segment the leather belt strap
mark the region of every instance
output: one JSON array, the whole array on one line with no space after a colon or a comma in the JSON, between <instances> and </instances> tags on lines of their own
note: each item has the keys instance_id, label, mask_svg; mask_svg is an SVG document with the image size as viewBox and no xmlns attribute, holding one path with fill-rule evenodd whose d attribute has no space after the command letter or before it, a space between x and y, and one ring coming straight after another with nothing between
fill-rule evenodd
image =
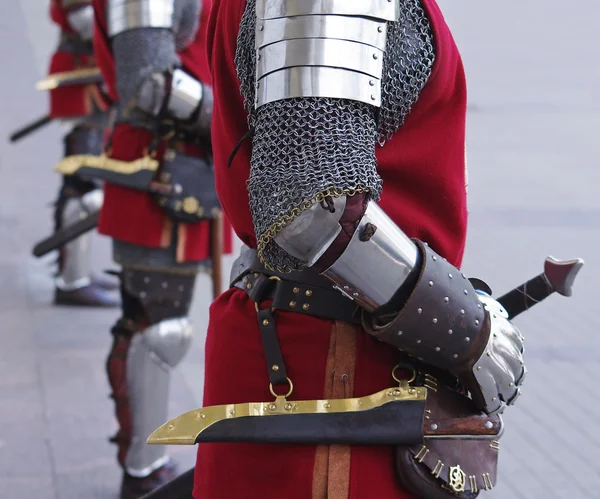
<instances>
[{"instance_id":1,"label":"leather belt strap","mask_svg":"<svg viewBox=\"0 0 600 499\"><path fill-rule=\"evenodd\" d=\"M253 249L245 249L237 260L233 263L230 285L246 291L251 299L258 303L267 300L273 300L272 307L278 310L288 311L328 319L360 324L357 304L335 289L332 282L310 269L284 274L268 270L258 260L257 251Z\"/></svg>"},{"instance_id":2,"label":"leather belt strap","mask_svg":"<svg viewBox=\"0 0 600 499\"><path fill-rule=\"evenodd\" d=\"M357 305L333 287L331 282L310 269L283 274L267 270L259 261L256 249L243 249L241 255L233 264L231 278L231 286L244 290L256 304L260 332L268 368L268 372L271 384L275 386L289 383L278 339L273 311L281 310L319 317L325 319L342 321L356 324L360 323ZM260 308L259 304L267 300L272 301L271 306Z\"/></svg>"}]
</instances>

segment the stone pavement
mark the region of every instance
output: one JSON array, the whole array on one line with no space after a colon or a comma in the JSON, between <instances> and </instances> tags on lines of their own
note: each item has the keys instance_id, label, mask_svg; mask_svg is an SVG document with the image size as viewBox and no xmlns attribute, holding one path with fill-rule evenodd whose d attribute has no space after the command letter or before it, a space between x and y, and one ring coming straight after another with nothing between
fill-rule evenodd
<instances>
[{"instance_id":1,"label":"stone pavement","mask_svg":"<svg viewBox=\"0 0 600 499\"><path fill-rule=\"evenodd\" d=\"M463 53L470 85L469 149L471 222L464 268L470 275L484 276L499 294L539 272L548 252L559 258L582 257L587 261L571 301L557 296L517 320L526 337L529 378L521 402L506 414L507 431L502 441L500 485L486 497L497 499L595 498L600 496L600 445L598 388L600 336L593 287L599 279L600 178L594 163L600 155L597 133L599 122L597 48L600 38L592 21L600 12L600 6L594 0L579 0L577 10L568 11L565 3L554 0L486 2L442 0L442 4ZM34 260L29 253L34 242L50 230L50 207L59 182L49 168L60 156L61 128L55 124L13 147L0 139L0 449L0 499L113 499L117 495L119 475L107 437L115 430L103 365L110 339L107 332L115 317L114 311L76 311L51 307L51 260ZM0 136L45 112L45 96L34 92L32 83L40 76L55 39L38 0L4 1L0 25L0 66L4 71L0 84ZM198 331L192 351L178 371L170 410L175 415L200 404L203 367L203 332L207 321L208 279L201 278L193 312ZM110 266L107 241L98 237L95 248L98 270ZM174 448L174 453L184 467L193 464L194 448Z\"/></svg>"}]
</instances>

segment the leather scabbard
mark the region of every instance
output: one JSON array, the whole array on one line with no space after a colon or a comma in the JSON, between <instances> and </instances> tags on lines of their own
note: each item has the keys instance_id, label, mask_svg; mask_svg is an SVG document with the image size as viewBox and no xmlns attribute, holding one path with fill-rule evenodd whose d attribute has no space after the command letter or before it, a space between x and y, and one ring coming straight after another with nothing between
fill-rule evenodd
<instances>
[{"instance_id":1,"label":"leather scabbard","mask_svg":"<svg viewBox=\"0 0 600 499\"><path fill-rule=\"evenodd\" d=\"M421 387L406 387L390 388L366 397L346 399L291 401L279 395L274 402L265 402L211 406L186 413L163 425L148 438L148 443L159 444L191 445L206 442L238 442L328 444L384 444L411 445L422 441L425 409L426 389Z\"/></svg>"}]
</instances>

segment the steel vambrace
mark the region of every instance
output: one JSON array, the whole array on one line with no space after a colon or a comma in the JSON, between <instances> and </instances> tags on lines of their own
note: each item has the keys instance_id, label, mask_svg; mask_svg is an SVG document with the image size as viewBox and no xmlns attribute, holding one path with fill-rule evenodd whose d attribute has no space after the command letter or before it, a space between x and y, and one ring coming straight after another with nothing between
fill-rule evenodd
<instances>
[{"instance_id":1,"label":"steel vambrace","mask_svg":"<svg viewBox=\"0 0 600 499\"><path fill-rule=\"evenodd\" d=\"M515 401L526 372L522 361L523 339L520 333L507 319L507 315L496 301L481 291L476 291L465 275L423 243L410 240L376 203L370 201L347 247L328 269L323 272L345 296L355 301L364 309L363 326L368 333L424 362L449 371L456 375L470 392L477 405L488 413L498 412ZM338 223L345 204L343 198L334 213L317 205L284 228L275 240L283 249L312 265L326 252L341 229ZM387 320L382 322L378 312L391 306L394 313L386 313ZM393 300L400 295L408 297L395 305ZM315 231L325 235L320 240L311 236ZM408 276L416 276L416 285Z\"/></svg>"}]
</instances>

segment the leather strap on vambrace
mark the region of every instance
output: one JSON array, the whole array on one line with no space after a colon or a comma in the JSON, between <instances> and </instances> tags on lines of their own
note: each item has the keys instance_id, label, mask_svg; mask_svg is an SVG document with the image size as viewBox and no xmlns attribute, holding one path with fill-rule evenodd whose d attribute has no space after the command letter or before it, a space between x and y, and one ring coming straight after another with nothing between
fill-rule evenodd
<instances>
[{"instance_id":1,"label":"leather strap on vambrace","mask_svg":"<svg viewBox=\"0 0 600 499\"><path fill-rule=\"evenodd\" d=\"M432 365L455 372L473 364L480 356L487 343L490 332L489 318L468 278L430 248L419 241L415 241L422 254L422 266L416 286L395 318L389 323L383 326L376 325L371 314L363 313L363 327L368 333L410 355Z\"/></svg>"}]
</instances>

